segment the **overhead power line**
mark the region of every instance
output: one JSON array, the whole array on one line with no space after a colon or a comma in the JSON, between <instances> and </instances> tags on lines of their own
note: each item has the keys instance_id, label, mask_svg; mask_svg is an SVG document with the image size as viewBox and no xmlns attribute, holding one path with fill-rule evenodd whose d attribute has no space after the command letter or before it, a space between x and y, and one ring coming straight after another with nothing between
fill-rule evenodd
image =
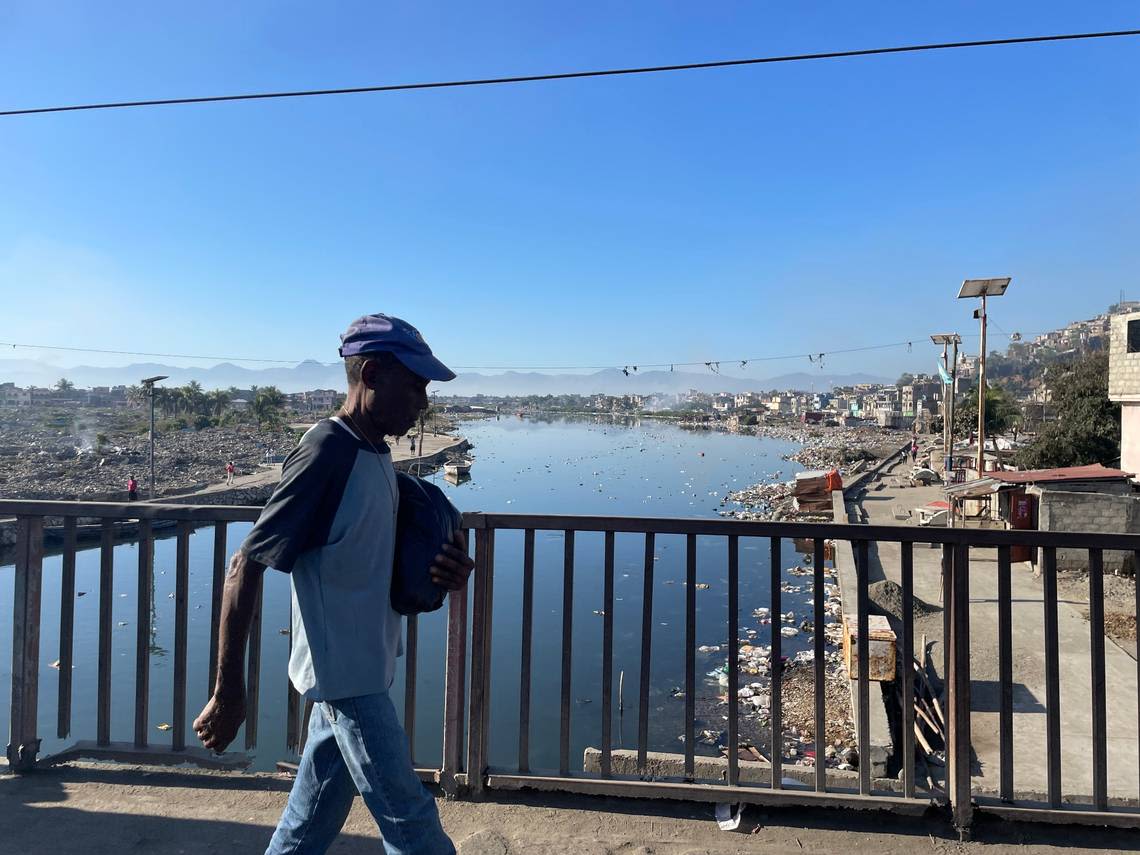
<instances>
[{"instance_id":1,"label":"overhead power line","mask_svg":"<svg viewBox=\"0 0 1140 855\"><path fill-rule=\"evenodd\" d=\"M128 108L358 94L514 84L588 78L660 73L781 63L849 58L958 49L1140 36L1140 30L1125 30L1085 33L1077 33L911 45L676 64L483 78L339 88L109 102L6 110L0 111L0 116L8 116Z\"/></svg>"},{"instance_id":2,"label":"overhead power line","mask_svg":"<svg viewBox=\"0 0 1140 855\"><path fill-rule=\"evenodd\" d=\"M731 359L645 363L578 365L452 365L453 368L467 370L525 370L534 371L603 370L616 368L636 372L643 369L669 369L703 367L719 372L721 366L745 368L750 363L807 359L820 368L826 357L905 347L910 351L916 343L921 344L927 341L928 335L923 333L908 340L848 348ZM339 366L341 362L321 362L310 359L277 359L211 355L149 352L91 348L5 341L0 341L0 347L4 347L124 356L199 360L222 362L294 365L304 362L315 362L324 367ZM962 335L963 339L977 338L978 334Z\"/></svg>"}]
</instances>

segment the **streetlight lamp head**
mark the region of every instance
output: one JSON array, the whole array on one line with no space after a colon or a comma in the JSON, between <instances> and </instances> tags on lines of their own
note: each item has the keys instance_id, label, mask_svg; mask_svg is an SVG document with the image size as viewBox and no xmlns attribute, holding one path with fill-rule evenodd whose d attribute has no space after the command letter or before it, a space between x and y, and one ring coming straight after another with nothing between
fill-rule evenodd
<instances>
[{"instance_id":1,"label":"streetlight lamp head","mask_svg":"<svg viewBox=\"0 0 1140 855\"><path fill-rule=\"evenodd\" d=\"M958 295L958 299L970 298L1003 296L1011 281L1011 277L998 277L1000 278L972 279L964 280Z\"/></svg>"},{"instance_id":2,"label":"streetlight lamp head","mask_svg":"<svg viewBox=\"0 0 1140 855\"><path fill-rule=\"evenodd\" d=\"M169 379L167 375L160 375L148 378L139 381L143 384L148 386L165 379Z\"/></svg>"}]
</instances>

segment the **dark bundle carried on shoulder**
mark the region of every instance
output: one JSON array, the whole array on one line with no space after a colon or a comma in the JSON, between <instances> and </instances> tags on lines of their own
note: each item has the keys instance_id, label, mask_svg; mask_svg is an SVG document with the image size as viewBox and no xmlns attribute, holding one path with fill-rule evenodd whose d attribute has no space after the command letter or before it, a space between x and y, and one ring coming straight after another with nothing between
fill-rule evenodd
<instances>
[{"instance_id":1,"label":"dark bundle carried on shoulder","mask_svg":"<svg viewBox=\"0 0 1140 855\"><path fill-rule=\"evenodd\" d=\"M397 472L399 500L391 593L391 603L394 610L403 615L434 611L442 606L447 590L435 583L430 575L430 569L443 544L450 542L452 533L461 527L461 515L439 487L422 479L403 472Z\"/></svg>"}]
</instances>

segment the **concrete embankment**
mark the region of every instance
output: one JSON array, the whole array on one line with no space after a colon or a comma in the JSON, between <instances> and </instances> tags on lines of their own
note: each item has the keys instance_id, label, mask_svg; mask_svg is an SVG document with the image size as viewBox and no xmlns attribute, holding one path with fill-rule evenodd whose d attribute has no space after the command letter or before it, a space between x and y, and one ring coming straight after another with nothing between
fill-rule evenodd
<instances>
[{"instance_id":1,"label":"concrete embankment","mask_svg":"<svg viewBox=\"0 0 1140 855\"><path fill-rule=\"evenodd\" d=\"M872 683L870 687L869 746L872 774L876 778L887 777L896 764L894 737L888 712L888 699L879 683ZM841 490L832 493L834 522L841 524L862 522L857 504L848 509L848 499L853 500L886 471L901 459L909 447L908 443L882 459L875 466L851 479ZM857 620L857 578L855 557L851 541L837 540L835 546L835 562L840 587L844 625L848 619ZM852 679L849 683L853 716L858 720L858 682Z\"/></svg>"}]
</instances>

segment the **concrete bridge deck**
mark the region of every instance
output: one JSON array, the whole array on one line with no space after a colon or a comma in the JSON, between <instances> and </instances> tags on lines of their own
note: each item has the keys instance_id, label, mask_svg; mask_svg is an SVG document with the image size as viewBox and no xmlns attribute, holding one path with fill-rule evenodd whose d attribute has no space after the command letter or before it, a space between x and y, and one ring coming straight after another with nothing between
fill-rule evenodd
<instances>
[{"instance_id":1,"label":"concrete bridge deck","mask_svg":"<svg viewBox=\"0 0 1140 855\"><path fill-rule=\"evenodd\" d=\"M511 793L481 803L439 801L443 824L463 855L750 855L754 853L842 853L846 855L909 855L916 853L1019 855L1120 852L1140 850L1140 832L1072 826L1043 826L980 820L971 843L959 843L947 820L939 815L912 818L848 811L811 809L747 810L737 833L718 830L709 805ZM284 805L291 782L280 776L75 762L20 777L0 773L0 852L64 855L119 855L132 852L174 855L262 853ZM359 799L331 852L348 854L379 852L379 833Z\"/></svg>"}]
</instances>

